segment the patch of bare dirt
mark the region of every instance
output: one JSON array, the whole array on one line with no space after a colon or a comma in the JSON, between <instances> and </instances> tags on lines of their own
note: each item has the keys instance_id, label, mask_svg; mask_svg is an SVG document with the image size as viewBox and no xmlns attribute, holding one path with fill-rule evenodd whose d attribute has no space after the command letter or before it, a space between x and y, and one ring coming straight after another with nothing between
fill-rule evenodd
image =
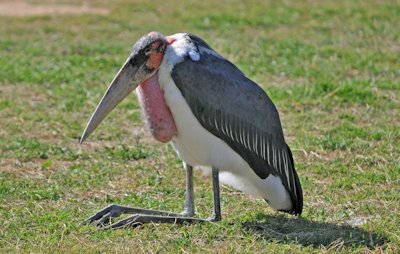
<instances>
[{"instance_id":1,"label":"patch of bare dirt","mask_svg":"<svg viewBox=\"0 0 400 254\"><path fill-rule=\"evenodd\" d=\"M312 81L307 78L303 77L293 78L289 78L285 76L270 76L265 82L265 86L285 87L289 87L297 85L306 85L312 83L310 82Z\"/></svg>"},{"instance_id":2,"label":"patch of bare dirt","mask_svg":"<svg viewBox=\"0 0 400 254\"><path fill-rule=\"evenodd\" d=\"M18 98L34 103L46 102L48 98L47 99L47 94L43 92L43 88L42 88L38 86L33 86L31 85L29 86L21 84L2 84L0 87L0 99L8 99L15 100L15 98ZM29 105L34 107L34 104Z\"/></svg>"},{"instance_id":3,"label":"patch of bare dirt","mask_svg":"<svg viewBox=\"0 0 400 254\"><path fill-rule=\"evenodd\" d=\"M15 176L30 179L45 179L47 178L56 171L63 169L69 168L74 162L66 161L53 161L46 166L44 164L47 160L40 159L36 159L29 161L21 161L17 159L2 159L0 162L0 172L3 172L11 174Z\"/></svg>"},{"instance_id":4,"label":"patch of bare dirt","mask_svg":"<svg viewBox=\"0 0 400 254\"><path fill-rule=\"evenodd\" d=\"M90 6L86 4L78 6L72 5L66 5L44 4L33 4L22 2L15 2L10 1L6 2L0 2L0 16L26 17L29 16L54 15L69 15L90 14L94 14L105 15L109 14L109 10L105 8L95 7Z\"/></svg>"}]
</instances>

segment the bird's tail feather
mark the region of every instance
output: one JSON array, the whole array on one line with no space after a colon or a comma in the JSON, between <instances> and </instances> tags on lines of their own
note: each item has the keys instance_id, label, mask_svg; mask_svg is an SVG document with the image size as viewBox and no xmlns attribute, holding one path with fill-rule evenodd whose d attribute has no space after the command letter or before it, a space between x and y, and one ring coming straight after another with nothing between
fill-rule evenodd
<instances>
[{"instance_id":1,"label":"bird's tail feather","mask_svg":"<svg viewBox=\"0 0 400 254\"><path fill-rule=\"evenodd\" d=\"M296 171L294 166L294 162L292 154L290 147L286 144L287 149L292 167L292 171L294 180L295 186L291 186L292 191L290 191L290 195L292 200L293 205L291 210L287 212L292 214L299 215L302 213L303 205L303 195L301 185Z\"/></svg>"}]
</instances>

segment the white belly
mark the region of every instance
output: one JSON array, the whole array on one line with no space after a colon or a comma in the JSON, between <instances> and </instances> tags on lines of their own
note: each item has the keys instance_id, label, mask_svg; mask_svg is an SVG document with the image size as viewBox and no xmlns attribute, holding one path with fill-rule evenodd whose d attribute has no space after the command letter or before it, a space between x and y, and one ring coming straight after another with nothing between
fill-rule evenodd
<instances>
[{"instance_id":1,"label":"white belly","mask_svg":"<svg viewBox=\"0 0 400 254\"><path fill-rule=\"evenodd\" d=\"M204 166L217 168L220 172L220 178L221 182L252 195L266 199L273 208L281 210L288 210L292 206L290 198L279 177L271 175L265 179L259 178L244 159L233 150L223 141L212 134L202 127L196 118L179 90L172 79L166 64L161 64L159 71L159 82L161 87L164 91L165 100L171 111L177 128L178 134L173 140L173 145L180 159L193 166Z\"/></svg>"}]
</instances>

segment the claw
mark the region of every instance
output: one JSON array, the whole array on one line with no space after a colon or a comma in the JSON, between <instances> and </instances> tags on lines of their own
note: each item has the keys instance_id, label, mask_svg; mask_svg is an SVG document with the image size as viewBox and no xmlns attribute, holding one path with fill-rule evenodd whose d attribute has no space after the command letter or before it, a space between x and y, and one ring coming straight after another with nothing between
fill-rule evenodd
<instances>
[{"instance_id":1,"label":"claw","mask_svg":"<svg viewBox=\"0 0 400 254\"><path fill-rule=\"evenodd\" d=\"M117 205L112 204L104 208L86 220L81 223L82 225L94 223L95 225L104 224L105 220L109 220L114 217L119 217L122 213L123 212L121 208Z\"/></svg>"},{"instance_id":2,"label":"claw","mask_svg":"<svg viewBox=\"0 0 400 254\"><path fill-rule=\"evenodd\" d=\"M128 227L136 227L142 225L143 223L139 221L136 221L142 216L138 215L134 215L127 218L121 220L107 227L109 229L118 229Z\"/></svg>"},{"instance_id":3,"label":"claw","mask_svg":"<svg viewBox=\"0 0 400 254\"><path fill-rule=\"evenodd\" d=\"M108 212L108 213L104 215L104 216L99 219L92 222L94 225L98 226L102 226L102 225L110 223L111 221L112 215L111 217L111 212Z\"/></svg>"}]
</instances>

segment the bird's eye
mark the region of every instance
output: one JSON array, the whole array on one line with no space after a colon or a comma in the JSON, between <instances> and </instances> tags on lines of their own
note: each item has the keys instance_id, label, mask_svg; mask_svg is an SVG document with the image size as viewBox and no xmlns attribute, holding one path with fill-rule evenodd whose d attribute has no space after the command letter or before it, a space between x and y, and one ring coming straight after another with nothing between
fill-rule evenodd
<instances>
[{"instance_id":1,"label":"bird's eye","mask_svg":"<svg viewBox=\"0 0 400 254\"><path fill-rule=\"evenodd\" d=\"M147 47L146 49L145 47L145 54L146 56L150 55L152 51L151 47Z\"/></svg>"}]
</instances>

